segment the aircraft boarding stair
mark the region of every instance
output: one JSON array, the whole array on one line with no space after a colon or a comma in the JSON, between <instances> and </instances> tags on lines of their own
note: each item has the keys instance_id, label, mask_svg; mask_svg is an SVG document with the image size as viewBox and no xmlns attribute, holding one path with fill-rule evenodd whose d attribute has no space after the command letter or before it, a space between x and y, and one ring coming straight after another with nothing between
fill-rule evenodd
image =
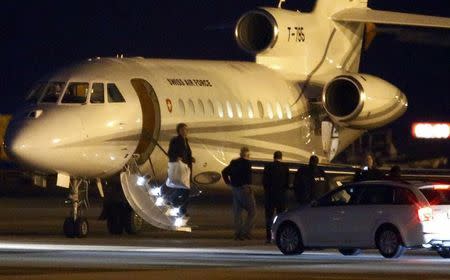
<instances>
[{"instance_id":1,"label":"aircraft boarding stair","mask_svg":"<svg viewBox=\"0 0 450 280\"><path fill-rule=\"evenodd\" d=\"M186 226L187 220L185 217L178 215L178 207L173 207L167 203L161 193L161 186L152 180L151 176L142 174L135 160L133 158L120 175L121 183L124 194L130 205L137 214L147 222L155 227L167 230L178 231L191 232L191 227Z\"/></svg>"}]
</instances>

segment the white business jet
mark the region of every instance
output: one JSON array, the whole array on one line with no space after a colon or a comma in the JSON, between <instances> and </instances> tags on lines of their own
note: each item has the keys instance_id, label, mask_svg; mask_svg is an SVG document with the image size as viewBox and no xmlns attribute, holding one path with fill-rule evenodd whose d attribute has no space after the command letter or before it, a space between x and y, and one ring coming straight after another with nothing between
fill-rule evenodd
<instances>
[{"instance_id":1,"label":"white business jet","mask_svg":"<svg viewBox=\"0 0 450 280\"><path fill-rule=\"evenodd\" d=\"M184 122L190 126L189 140L196 160L193 172L194 183L212 187L224 186L220 172L243 144L249 147L255 160L270 161L275 150L282 151L286 160L294 162L305 162L313 152L324 162L328 162L366 130L382 126L396 119L404 113L407 107L407 99L400 89L386 81L371 75L358 73L361 49L366 23L402 25L442 28L450 28L450 19L444 18L370 10L365 0L318 0L312 13L303 13L279 8L264 7L253 10L243 15L237 23L235 33L236 40L242 49L255 55L255 62L182 60L133 58L94 58L66 68L37 83L28 96L25 105L13 118L6 134L5 147L11 158L39 174L57 174L57 185L70 189L71 212L64 224L65 235L83 237L88 234L85 198L89 179L101 186L104 178L118 178L127 203L124 207L112 202L106 214L110 233L133 232L137 230L139 217L161 229L191 231L184 221L161 195L159 185L167 176L167 148L177 123Z\"/></svg>"}]
</instances>

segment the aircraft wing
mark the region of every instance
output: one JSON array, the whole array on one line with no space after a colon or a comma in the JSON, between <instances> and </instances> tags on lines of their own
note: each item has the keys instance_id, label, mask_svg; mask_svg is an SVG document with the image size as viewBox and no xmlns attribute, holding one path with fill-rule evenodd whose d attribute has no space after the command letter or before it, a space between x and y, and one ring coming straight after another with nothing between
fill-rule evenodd
<instances>
[{"instance_id":1,"label":"aircraft wing","mask_svg":"<svg viewBox=\"0 0 450 280\"><path fill-rule=\"evenodd\" d=\"M334 14L331 18L337 22L357 22L364 23L387 24L394 25L417 26L421 27L444 28L450 28L450 18L412 14L386 11L374 10L366 8L348 8L350 9L345 9Z\"/></svg>"}]
</instances>

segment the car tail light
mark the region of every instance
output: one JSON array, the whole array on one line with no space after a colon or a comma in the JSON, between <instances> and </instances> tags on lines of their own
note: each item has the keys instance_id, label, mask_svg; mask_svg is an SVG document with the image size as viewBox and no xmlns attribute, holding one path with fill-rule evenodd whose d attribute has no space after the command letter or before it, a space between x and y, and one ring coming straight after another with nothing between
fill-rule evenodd
<instances>
[{"instance_id":1,"label":"car tail light","mask_svg":"<svg viewBox=\"0 0 450 280\"><path fill-rule=\"evenodd\" d=\"M430 221L433 219L433 212L432 208L428 207L418 208L418 215L421 222Z\"/></svg>"}]
</instances>

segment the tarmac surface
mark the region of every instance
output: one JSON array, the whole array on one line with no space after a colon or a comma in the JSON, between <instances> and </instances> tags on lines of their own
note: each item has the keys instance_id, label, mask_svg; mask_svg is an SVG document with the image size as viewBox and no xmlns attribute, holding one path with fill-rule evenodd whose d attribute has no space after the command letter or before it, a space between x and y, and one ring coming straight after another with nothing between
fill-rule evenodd
<instances>
[{"instance_id":1,"label":"tarmac surface","mask_svg":"<svg viewBox=\"0 0 450 280\"><path fill-rule=\"evenodd\" d=\"M89 214L90 234L87 239L65 238L62 234L62 222L69 210L64 207L64 196L60 194L50 196L42 193L34 196L4 195L0 196L0 279L148 279L152 277L162 277L164 279L378 279L393 277L397 279L450 279L450 260L443 259L433 252L423 250L407 252L402 258L394 260L383 259L376 250L368 250L357 256L342 256L335 250L309 251L297 256L283 256L274 245L264 245L263 212L260 206L254 240L236 241L232 240L232 222L230 200L226 197L216 198L207 195L193 201L190 206L191 223L194 227L192 233L162 231L146 225L143 232L138 235L128 235L112 236L107 233L105 222L96 220L101 210L101 202L97 199L92 200ZM257 205L262 206L260 199Z\"/></svg>"}]
</instances>

